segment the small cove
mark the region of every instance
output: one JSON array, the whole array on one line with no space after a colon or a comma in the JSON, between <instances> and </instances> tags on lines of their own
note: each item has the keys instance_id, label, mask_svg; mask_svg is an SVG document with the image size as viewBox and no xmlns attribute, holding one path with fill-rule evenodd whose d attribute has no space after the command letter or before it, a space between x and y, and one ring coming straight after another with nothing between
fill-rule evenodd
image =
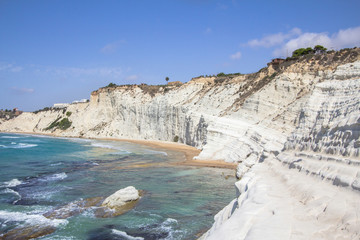
<instances>
[{"instance_id":1,"label":"small cove","mask_svg":"<svg viewBox=\"0 0 360 240\"><path fill-rule=\"evenodd\" d=\"M5 233L13 229L39 224L48 224L55 227L54 232L38 239L196 239L197 234L211 227L214 215L234 198L235 192L233 185L235 181L233 170L225 169L175 165L171 163L184 161L185 157L183 153L172 150L151 147L134 143L97 140L56 138L40 136L0 133L0 167L1 171L0 182L0 232ZM113 218L95 218L94 209L88 209L76 215L60 220L49 220L42 216L45 212L82 199L97 197L105 197L126 186L133 186L144 191L144 195L134 209L120 216Z\"/></svg>"}]
</instances>

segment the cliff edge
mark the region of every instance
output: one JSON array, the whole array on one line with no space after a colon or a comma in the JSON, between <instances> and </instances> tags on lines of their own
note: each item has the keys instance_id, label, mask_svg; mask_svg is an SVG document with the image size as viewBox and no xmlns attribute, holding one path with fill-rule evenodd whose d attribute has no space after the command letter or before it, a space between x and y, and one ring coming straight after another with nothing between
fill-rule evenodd
<instances>
[{"instance_id":1,"label":"cliff edge","mask_svg":"<svg viewBox=\"0 0 360 240\"><path fill-rule=\"evenodd\" d=\"M217 239L221 236L227 239L360 239L360 209L358 205L360 196L360 48L355 48L320 54L308 55L267 66L254 74L238 74L195 78L185 84L177 86L158 86L138 85L103 88L92 92L89 103L72 104L65 109L53 109L36 113L24 113L16 118L0 123L0 131L44 133L50 133L60 136L85 137L103 137L175 141L196 147L202 150L197 159L211 159L238 163L237 176L240 180L236 183L237 197L216 216L214 226L201 238L206 239Z\"/></svg>"}]
</instances>

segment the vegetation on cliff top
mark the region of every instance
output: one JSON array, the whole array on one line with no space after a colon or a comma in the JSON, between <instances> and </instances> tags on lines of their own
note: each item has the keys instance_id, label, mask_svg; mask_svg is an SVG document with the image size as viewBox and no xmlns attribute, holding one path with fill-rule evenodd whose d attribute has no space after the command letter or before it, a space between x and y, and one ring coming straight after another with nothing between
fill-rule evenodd
<instances>
[{"instance_id":1,"label":"vegetation on cliff top","mask_svg":"<svg viewBox=\"0 0 360 240\"><path fill-rule=\"evenodd\" d=\"M357 60L360 53L359 48L349 48L338 51L329 51L324 47L320 45L317 45L313 48L310 47L297 49L293 52L292 57L285 59L275 59L267 64L272 66L271 70L267 67L262 68L258 72L246 74L236 73L228 73L221 72L217 74L209 75L202 75L192 78L192 80L203 78L214 78L207 83L212 83L216 85L228 82L237 77L244 76L238 80L243 81L249 80L252 81L262 80L260 82L268 81L273 79L275 75L287 69L294 64L300 63L311 64L311 69L321 69L331 65L335 66L341 64ZM139 88L146 94L153 96L158 93L165 93L173 89L176 89L179 85L156 85L138 84L124 85L117 85L113 83L109 83L106 87L100 88L108 91L112 88L121 87L127 89ZM168 76L164 79L168 81ZM275 70L276 74L273 74Z\"/></svg>"},{"instance_id":2,"label":"vegetation on cliff top","mask_svg":"<svg viewBox=\"0 0 360 240\"><path fill-rule=\"evenodd\" d=\"M328 49L320 45L316 45L314 48L314 49L310 47L306 48L300 48L293 51L292 57L297 57L304 56L304 55L317 53L318 54L327 52L325 51Z\"/></svg>"}]
</instances>

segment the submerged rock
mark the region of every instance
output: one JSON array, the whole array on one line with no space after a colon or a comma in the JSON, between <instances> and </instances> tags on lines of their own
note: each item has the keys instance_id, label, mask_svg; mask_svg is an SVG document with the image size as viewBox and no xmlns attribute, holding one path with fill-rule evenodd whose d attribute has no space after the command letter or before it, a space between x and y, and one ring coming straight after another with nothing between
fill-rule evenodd
<instances>
[{"instance_id":1,"label":"submerged rock","mask_svg":"<svg viewBox=\"0 0 360 240\"><path fill-rule=\"evenodd\" d=\"M50 211L42 215L46 217L46 218L53 219L64 219L80 214L87 209L91 207L101 206L100 205L104 198L102 197L93 197L95 198L90 198L83 200L75 201L70 203L66 205Z\"/></svg>"},{"instance_id":2,"label":"submerged rock","mask_svg":"<svg viewBox=\"0 0 360 240\"><path fill-rule=\"evenodd\" d=\"M34 226L18 227L16 228L11 230L2 235L0 235L0 239L8 240L23 240L36 238L47 235L53 233L56 229L56 227L47 225L42 226L38 225Z\"/></svg>"}]
</instances>

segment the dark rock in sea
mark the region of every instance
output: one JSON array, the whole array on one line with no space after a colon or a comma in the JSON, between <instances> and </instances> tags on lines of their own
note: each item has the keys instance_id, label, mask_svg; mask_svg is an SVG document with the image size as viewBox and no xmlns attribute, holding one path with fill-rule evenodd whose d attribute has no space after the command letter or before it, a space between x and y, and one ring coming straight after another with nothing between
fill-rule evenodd
<instances>
[{"instance_id":1,"label":"dark rock in sea","mask_svg":"<svg viewBox=\"0 0 360 240\"><path fill-rule=\"evenodd\" d=\"M95 198L90 198L83 200L75 201L70 203L66 205L50 211L42 215L46 217L46 218L53 219L64 219L80 214L88 208L96 206L100 206L100 205L104 199L103 197L93 197Z\"/></svg>"}]
</instances>

